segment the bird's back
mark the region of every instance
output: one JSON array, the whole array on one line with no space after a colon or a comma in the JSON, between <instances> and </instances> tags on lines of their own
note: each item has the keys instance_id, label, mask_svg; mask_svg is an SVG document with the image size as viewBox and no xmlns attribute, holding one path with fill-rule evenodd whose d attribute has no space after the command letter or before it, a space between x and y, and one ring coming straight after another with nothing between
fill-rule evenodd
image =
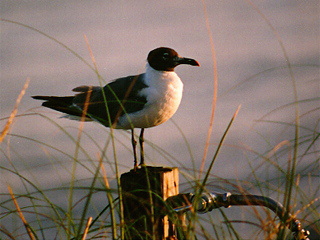
<instances>
[{"instance_id":1,"label":"bird's back","mask_svg":"<svg viewBox=\"0 0 320 240\"><path fill-rule=\"evenodd\" d=\"M138 95L138 91L148 86L143 83L143 74L140 75L130 76L117 79L103 87L94 87L82 86L84 87L73 89L81 92L74 97L73 101L73 105L82 110L86 108L87 115L99 122L108 127L113 124L115 124L122 115L134 112L139 111L143 108L146 102L146 98Z\"/></svg>"}]
</instances>

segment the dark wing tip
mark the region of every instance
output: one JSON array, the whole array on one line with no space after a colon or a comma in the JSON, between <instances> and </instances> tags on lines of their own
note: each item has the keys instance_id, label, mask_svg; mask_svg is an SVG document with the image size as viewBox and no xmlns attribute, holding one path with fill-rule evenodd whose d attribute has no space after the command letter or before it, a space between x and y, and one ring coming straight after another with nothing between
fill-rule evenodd
<instances>
[{"instance_id":1,"label":"dark wing tip","mask_svg":"<svg viewBox=\"0 0 320 240\"><path fill-rule=\"evenodd\" d=\"M79 86L73 89L72 90L72 91L77 92L85 92L97 90L101 89L101 87L97 86L93 86L81 85L83 86Z\"/></svg>"},{"instance_id":2,"label":"dark wing tip","mask_svg":"<svg viewBox=\"0 0 320 240\"><path fill-rule=\"evenodd\" d=\"M47 100L50 98L47 96L30 96L34 99L41 100Z\"/></svg>"},{"instance_id":3,"label":"dark wing tip","mask_svg":"<svg viewBox=\"0 0 320 240\"><path fill-rule=\"evenodd\" d=\"M73 89L72 90L72 91L77 92L86 92L92 89L92 86L91 86L81 85L83 86L79 86Z\"/></svg>"}]
</instances>

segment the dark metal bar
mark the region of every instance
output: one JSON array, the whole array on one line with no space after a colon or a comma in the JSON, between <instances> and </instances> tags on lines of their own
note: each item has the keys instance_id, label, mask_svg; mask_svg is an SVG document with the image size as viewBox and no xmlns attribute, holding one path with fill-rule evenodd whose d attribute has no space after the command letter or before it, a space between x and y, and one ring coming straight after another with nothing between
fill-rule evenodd
<instances>
[{"instance_id":1,"label":"dark metal bar","mask_svg":"<svg viewBox=\"0 0 320 240\"><path fill-rule=\"evenodd\" d=\"M170 205L175 212L182 212L187 211L193 208L200 213L206 213L211 211L216 208L225 207L227 208L231 206L261 206L266 207L276 213L280 220L286 224L289 229L294 233L295 239L300 240L308 240L309 231L303 229L299 220L295 219L282 205L282 204L268 197L261 196L255 195L245 195L226 193L204 193L199 196L197 196L191 193L185 194L179 194L171 197L166 200L167 204Z\"/></svg>"}]
</instances>

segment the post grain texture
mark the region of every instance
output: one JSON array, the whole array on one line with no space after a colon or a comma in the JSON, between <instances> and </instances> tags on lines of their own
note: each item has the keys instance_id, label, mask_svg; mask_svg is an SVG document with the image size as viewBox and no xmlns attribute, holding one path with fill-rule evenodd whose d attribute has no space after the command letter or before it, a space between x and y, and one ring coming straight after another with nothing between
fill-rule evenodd
<instances>
[{"instance_id":1,"label":"post grain texture","mask_svg":"<svg viewBox=\"0 0 320 240\"><path fill-rule=\"evenodd\" d=\"M126 240L137 239L150 239L163 240L176 239L174 231L174 225L171 223L166 215L166 208L164 202L168 197L176 195L179 193L179 175L178 168L170 168L158 167L142 166L141 168L122 174L121 179L121 185L123 193L124 217L125 218Z\"/></svg>"}]
</instances>

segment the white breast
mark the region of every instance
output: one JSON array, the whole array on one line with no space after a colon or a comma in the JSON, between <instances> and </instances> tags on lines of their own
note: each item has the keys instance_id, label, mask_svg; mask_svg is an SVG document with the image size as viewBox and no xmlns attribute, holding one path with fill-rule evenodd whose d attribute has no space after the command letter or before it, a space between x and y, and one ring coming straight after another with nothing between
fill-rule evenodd
<instances>
[{"instance_id":1,"label":"white breast","mask_svg":"<svg viewBox=\"0 0 320 240\"><path fill-rule=\"evenodd\" d=\"M141 96L146 96L147 102L142 110L137 112L122 116L119 120L118 128L131 129L133 125L136 128L146 128L156 126L166 121L171 118L178 108L181 101L183 88L183 84L178 76L175 72L159 71L153 69L147 63L145 78L144 77L145 84L149 86L149 87L143 89L140 93Z\"/></svg>"}]
</instances>

